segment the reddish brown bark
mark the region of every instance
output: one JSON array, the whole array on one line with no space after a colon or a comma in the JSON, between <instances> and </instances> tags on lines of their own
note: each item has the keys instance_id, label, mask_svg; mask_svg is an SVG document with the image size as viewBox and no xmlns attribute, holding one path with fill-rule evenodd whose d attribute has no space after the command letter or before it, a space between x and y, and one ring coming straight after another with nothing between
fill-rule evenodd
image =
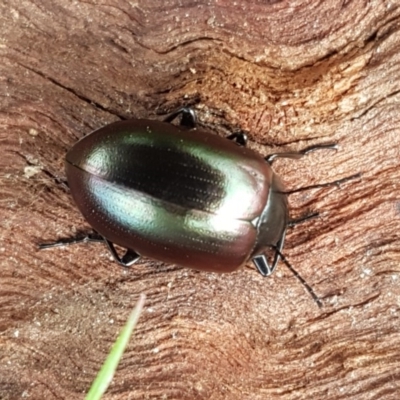
<instances>
[{"instance_id":1,"label":"reddish brown bark","mask_svg":"<svg viewBox=\"0 0 400 400\"><path fill-rule=\"evenodd\" d=\"M146 309L106 399L373 399L399 399L400 383L400 275L400 156L400 10L395 2L373 1L291 2L232 1L88 2L4 0L0 6L0 227L0 398L65 399L82 398L140 292L147 295ZM324 301L324 309L318 309L295 278L282 265L274 276L265 280L250 267L229 275L207 274L145 260L127 272L114 263L101 245L87 245L38 252L38 242L73 235L79 230L89 230L68 193L54 177L64 178L63 161L66 150L80 137L119 118L138 117L154 118L183 104L195 106L202 124L222 134L227 130L248 130L251 146L262 153L300 149L314 143L339 142L339 152L319 152L299 161L278 161L275 168L291 189L326 182L361 172L363 177L336 188L313 190L291 196L292 217L318 210L322 216L292 230L288 236L284 253Z\"/></svg>"}]
</instances>

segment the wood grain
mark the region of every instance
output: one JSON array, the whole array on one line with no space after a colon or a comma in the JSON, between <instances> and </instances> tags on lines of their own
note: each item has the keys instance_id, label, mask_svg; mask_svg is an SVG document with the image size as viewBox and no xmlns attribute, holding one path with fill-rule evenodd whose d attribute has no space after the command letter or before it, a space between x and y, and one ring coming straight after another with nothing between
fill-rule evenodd
<instances>
[{"instance_id":1,"label":"wood grain","mask_svg":"<svg viewBox=\"0 0 400 400\"><path fill-rule=\"evenodd\" d=\"M223 1L123 1L3 0L0 9L0 399L82 399L140 292L148 298L139 326L105 399L230 399L235 400L296 399L399 399L400 389L400 186L400 9L397 1ZM183 104L195 107L201 124L221 135L241 129L249 132L250 146L263 154L300 149L316 143L339 143L339 151L320 151L299 161L279 160L274 167L291 189L328 182L360 172L363 176L340 186L299 192L289 198L293 218L318 210L321 216L289 231L284 254L325 302L321 311L283 264L270 279L263 279L250 266L230 275L208 274L145 260L127 272L111 261L105 247L93 244L38 252L36 244L89 230L62 183L65 152L78 138L112 121L133 117L156 119Z\"/></svg>"}]
</instances>

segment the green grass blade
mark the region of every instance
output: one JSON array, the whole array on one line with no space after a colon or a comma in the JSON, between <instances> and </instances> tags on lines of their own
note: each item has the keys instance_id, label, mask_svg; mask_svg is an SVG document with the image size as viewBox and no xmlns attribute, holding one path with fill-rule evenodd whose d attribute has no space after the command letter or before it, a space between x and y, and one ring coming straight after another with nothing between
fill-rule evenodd
<instances>
[{"instance_id":1,"label":"green grass blade","mask_svg":"<svg viewBox=\"0 0 400 400\"><path fill-rule=\"evenodd\" d=\"M112 380L121 358L125 350L142 310L145 299L145 295L141 294L139 299L134 309L128 319L124 327L123 327L108 356L92 385L85 399L86 400L99 400L103 394L104 394Z\"/></svg>"}]
</instances>

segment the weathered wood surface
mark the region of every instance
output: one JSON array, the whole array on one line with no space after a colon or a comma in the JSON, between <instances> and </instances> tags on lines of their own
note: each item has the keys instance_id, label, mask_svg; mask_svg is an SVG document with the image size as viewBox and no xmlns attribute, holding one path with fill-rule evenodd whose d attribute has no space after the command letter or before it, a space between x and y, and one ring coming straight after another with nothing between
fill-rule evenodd
<instances>
[{"instance_id":1,"label":"weathered wood surface","mask_svg":"<svg viewBox=\"0 0 400 400\"><path fill-rule=\"evenodd\" d=\"M147 293L146 310L106 399L370 399L398 399L400 395L400 156L400 10L398 1L292 1L288 2L234 1L153 1L71 2L63 0L2 1L0 5L0 343L0 399L81 399L140 293ZM115 265L102 245L86 245L37 252L39 241L71 236L79 230L89 230L67 191L53 177L63 177L63 158L67 149L80 137L112 121L133 116L155 118L183 104L194 105L203 124L224 135L224 130L248 130L251 146L264 154L334 141L340 143L340 151L316 153L300 161L281 160L275 165L290 189L330 181L361 172L363 177L337 188L314 190L291 196L292 216L318 210L322 216L290 231L284 253L324 301L324 308L319 310L301 286L282 264L274 276L265 280L250 267L230 275L207 274L144 260L128 272Z\"/></svg>"}]
</instances>

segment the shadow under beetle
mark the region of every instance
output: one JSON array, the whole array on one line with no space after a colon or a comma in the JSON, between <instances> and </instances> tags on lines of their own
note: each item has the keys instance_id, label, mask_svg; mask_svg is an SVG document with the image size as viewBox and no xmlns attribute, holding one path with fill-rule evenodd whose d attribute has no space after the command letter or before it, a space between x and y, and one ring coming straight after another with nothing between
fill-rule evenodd
<instances>
[{"instance_id":1,"label":"shadow under beetle","mask_svg":"<svg viewBox=\"0 0 400 400\"><path fill-rule=\"evenodd\" d=\"M40 245L44 248L86 241L104 241L117 262L126 267L130 266L142 256L195 269L216 272L232 272L251 259L259 272L264 276L269 276L275 269L281 258L306 288L319 306L321 302L305 281L290 265L281 253L287 228L311 217L295 221L289 221L287 197L280 179L272 170L271 165L276 158L292 158L297 159L310 152L321 149L336 149L336 144L309 147L301 152L272 154L264 158L252 150L245 147L247 139L243 133L236 133L224 138L196 127L196 117L194 111L188 108L182 108L162 121L135 119L112 123L84 137L71 148L66 157L66 175L73 198L84 217L99 235L88 236L84 238ZM121 258L115 249L114 243L128 250ZM265 253L271 247L274 251L273 259L269 262ZM351 178L316 186L321 187L344 182ZM170 123L180 116L180 126Z\"/></svg>"}]
</instances>

